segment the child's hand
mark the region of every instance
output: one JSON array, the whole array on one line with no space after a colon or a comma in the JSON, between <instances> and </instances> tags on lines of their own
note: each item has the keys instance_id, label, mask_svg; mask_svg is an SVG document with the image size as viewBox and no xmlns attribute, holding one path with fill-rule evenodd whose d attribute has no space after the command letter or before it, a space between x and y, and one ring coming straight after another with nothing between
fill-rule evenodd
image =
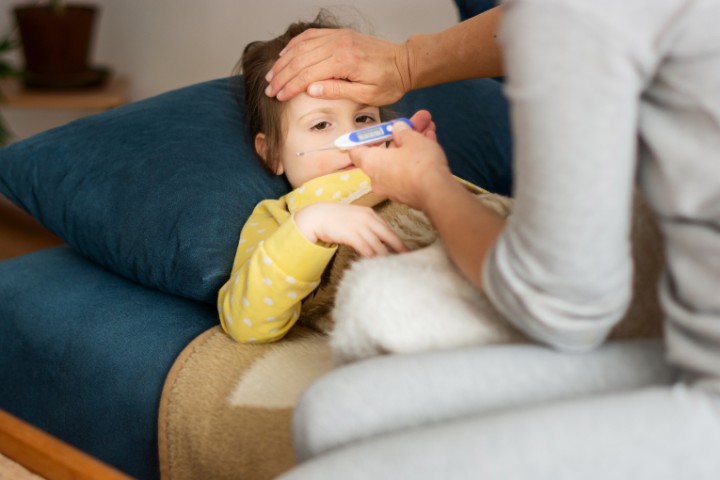
<instances>
[{"instance_id":1,"label":"child's hand","mask_svg":"<svg viewBox=\"0 0 720 480\"><path fill-rule=\"evenodd\" d=\"M314 243L319 241L350 246L362 256L371 257L378 255L388 255L390 251L399 252L404 252L408 250L396 234L372 208L360 206L329 203L316 203L303 208L295 214L295 222L301 232L310 241Z\"/></svg>"}]
</instances>

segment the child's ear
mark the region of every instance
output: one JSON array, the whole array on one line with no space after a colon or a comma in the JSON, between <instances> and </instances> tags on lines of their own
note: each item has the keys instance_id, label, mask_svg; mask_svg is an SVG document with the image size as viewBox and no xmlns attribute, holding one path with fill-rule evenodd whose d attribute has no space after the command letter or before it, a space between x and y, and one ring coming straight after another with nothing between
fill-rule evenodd
<instances>
[{"instance_id":1,"label":"child's ear","mask_svg":"<svg viewBox=\"0 0 720 480\"><path fill-rule=\"evenodd\" d=\"M255 149L258 155L262 158L264 162L268 163L267 152L267 141L265 133L258 133L256 136L254 141L255 145ZM275 172L276 175L280 175L284 173L284 169L282 163L278 162Z\"/></svg>"}]
</instances>

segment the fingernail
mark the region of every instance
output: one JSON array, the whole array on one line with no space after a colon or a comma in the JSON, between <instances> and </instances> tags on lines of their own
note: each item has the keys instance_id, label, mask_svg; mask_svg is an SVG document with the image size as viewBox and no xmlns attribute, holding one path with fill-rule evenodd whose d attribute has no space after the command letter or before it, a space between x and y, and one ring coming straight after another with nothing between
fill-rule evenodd
<instances>
[{"instance_id":1,"label":"fingernail","mask_svg":"<svg viewBox=\"0 0 720 480\"><path fill-rule=\"evenodd\" d=\"M273 74L272 70L266 74L265 79L267 82L271 82L272 78L273 78Z\"/></svg>"},{"instance_id":2,"label":"fingernail","mask_svg":"<svg viewBox=\"0 0 720 480\"><path fill-rule=\"evenodd\" d=\"M324 92L324 88L322 84L312 84L308 87L307 91L310 96L319 96L323 95Z\"/></svg>"},{"instance_id":3,"label":"fingernail","mask_svg":"<svg viewBox=\"0 0 720 480\"><path fill-rule=\"evenodd\" d=\"M270 85L268 85L265 90L265 92L266 96L271 97L272 97L271 92L272 94L272 90Z\"/></svg>"},{"instance_id":4,"label":"fingernail","mask_svg":"<svg viewBox=\"0 0 720 480\"><path fill-rule=\"evenodd\" d=\"M283 48L279 53L278 56L283 56L286 52L287 48Z\"/></svg>"},{"instance_id":5,"label":"fingernail","mask_svg":"<svg viewBox=\"0 0 720 480\"><path fill-rule=\"evenodd\" d=\"M394 123L393 126L392 125L394 131L400 131L405 130L410 128L407 124L401 121Z\"/></svg>"}]
</instances>

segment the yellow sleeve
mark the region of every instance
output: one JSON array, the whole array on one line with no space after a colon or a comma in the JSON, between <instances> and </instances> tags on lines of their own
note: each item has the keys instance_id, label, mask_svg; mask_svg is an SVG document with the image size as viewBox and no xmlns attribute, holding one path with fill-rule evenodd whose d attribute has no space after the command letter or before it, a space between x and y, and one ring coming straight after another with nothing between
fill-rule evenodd
<instances>
[{"instance_id":1,"label":"yellow sleeve","mask_svg":"<svg viewBox=\"0 0 720 480\"><path fill-rule=\"evenodd\" d=\"M338 247L327 247L315 244L306 239L298 229L292 216L281 207L281 201L269 200L258 205L242 230L231 277L221 289L218 296L218 307L221 323L225 331L239 343L269 342L281 339L298 319L302 302L318 285L322 274Z\"/></svg>"}]
</instances>

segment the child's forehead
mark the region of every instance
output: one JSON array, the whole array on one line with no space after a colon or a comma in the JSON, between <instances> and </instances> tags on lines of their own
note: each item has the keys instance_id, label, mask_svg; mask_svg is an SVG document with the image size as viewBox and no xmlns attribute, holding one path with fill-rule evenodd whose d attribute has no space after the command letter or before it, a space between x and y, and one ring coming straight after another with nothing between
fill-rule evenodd
<instances>
[{"instance_id":1,"label":"child's forehead","mask_svg":"<svg viewBox=\"0 0 720 480\"><path fill-rule=\"evenodd\" d=\"M298 119L303 116L316 112L327 113L336 113L341 114L345 112L352 112L368 108L376 108L346 99L322 99L311 97L303 92L287 102L284 110L288 117Z\"/></svg>"}]
</instances>

